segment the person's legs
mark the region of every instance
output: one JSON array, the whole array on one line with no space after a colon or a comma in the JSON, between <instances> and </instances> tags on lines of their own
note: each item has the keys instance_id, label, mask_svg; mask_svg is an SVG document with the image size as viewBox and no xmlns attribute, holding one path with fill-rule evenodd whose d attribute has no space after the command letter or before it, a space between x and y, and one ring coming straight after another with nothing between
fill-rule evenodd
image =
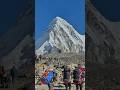
<instances>
[{"instance_id":1,"label":"person's legs","mask_svg":"<svg viewBox=\"0 0 120 90\"><path fill-rule=\"evenodd\" d=\"M53 85L54 84L50 83L48 85L49 90L53 90Z\"/></svg>"},{"instance_id":2,"label":"person's legs","mask_svg":"<svg viewBox=\"0 0 120 90\"><path fill-rule=\"evenodd\" d=\"M68 90L68 86L66 82L65 85L66 90Z\"/></svg>"},{"instance_id":3,"label":"person's legs","mask_svg":"<svg viewBox=\"0 0 120 90\"><path fill-rule=\"evenodd\" d=\"M71 90L71 82L69 82L68 87L69 85L69 90Z\"/></svg>"},{"instance_id":4,"label":"person's legs","mask_svg":"<svg viewBox=\"0 0 120 90\"><path fill-rule=\"evenodd\" d=\"M14 76L12 76L11 79L12 79L12 83L14 83Z\"/></svg>"},{"instance_id":5,"label":"person's legs","mask_svg":"<svg viewBox=\"0 0 120 90\"><path fill-rule=\"evenodd\" d=\"M79 84L80 88L80 90L82 90L82 84L83 83Z\"/></svg>"},{"instance_id":6,"label":"person's legs","mask_svg":"<svg viewBox=\"0 0 120 90\"><path fill-rule=\"evenodd\" d=\"M49 90L51 89L50 84L48 84L48 86Z\"/></svg>"},{"instance_id":7,"label":"person's legs","mask_svg":"<svg viewBox=\"0 0 120 90\"><path fill-rule=\"evenodd\" d=\"M2 75L1 80L1 88L4 88L4 77Z\"/></svg>"},{"instance_id":8,"label":"person's legs","mask_svg":"<svg viewBox=\"0 0 120 90\"><path fill-rule=\"evenodd\" d=\"M65 86L66 90L68 90L68 86L66 84Z\"/></svg>"},{"instance_id":9,"label":"person's legs","mask_svg":"<svg viewBox=\"0 0 120 90\"><path fill-rule=\"evenodd\" d=\"M76 90L79 90L79 86L80 85L76 84Z\"/></svg>"}]
</instances>

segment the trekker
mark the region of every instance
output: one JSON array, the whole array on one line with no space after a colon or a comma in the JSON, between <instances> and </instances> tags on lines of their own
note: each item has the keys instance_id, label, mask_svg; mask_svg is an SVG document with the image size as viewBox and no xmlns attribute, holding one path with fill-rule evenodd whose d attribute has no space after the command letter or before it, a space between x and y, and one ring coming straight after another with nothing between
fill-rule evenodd
<instances>
[{"instance_id":1,"label":"trekker","mask_svg":"<svg viewBox=\"0 0 120 90\"><path fill-rule=\"evenodd\" d=\"M71 80L70 82L71 78L71 71L69 67L70 66L64 66L63 75L63 81L66 88L66 90L72 90L71 89ZM70 89L68 89L68 88L69 88Z\"/></svg>"},{"instance_id":2,"label":"trekker","mask_svg":"<svg viewBox=\"0 0 120 90\"><path fill-rule=\"evenodd\" d=\"M54 71L50 71L48 74L47 78L46 76L48 82L47 82L49 90L53 90L53 80L55 76L56 75Z\"/></svg>"},{"instance_id":3,"label":"trekker","mask_svg":"<svg viewBox=\"0 0 120 90\"><path fill-rule=\"evenodd\" d=\"M16 68L17 67L13 66L10 71L12 83L14 83L14 81L16 73Z\"/></svg>"},{"instance_id":4,"label":"trekker","mask_svg":"<svg viewBox=\"0 0 120 90\"><path fill-rule=\"evenodd\" d=\"M54 90L52 89L53 87L53 79L55 78L56 74L56 73L54 69L50 69L49 67L49 69L44 72L46 73L43 73L41 80L42 85L43 84L47 84L49 89L50 90Z\"/></svg>"},{"instance_id":5,"label":"trekker","mask_svg":"<svg viewBox=\"0 0 120 90\"><path fill-rule=\"evenodd\" d=\"M0 81L1 87L4 87L4 77L5 71L3 66L0 66Z\"/></svg>"},{"instance_id":6,"label":"trekker","mask_svg":"<svg viewBox=\"0 0 120 90\"><path fill-rule=\"evenodd\" d=\"M76 66L75 69L73 71L73 81L76 86L76 90L80 90L78 89L82 90L82 88L85 78L85 69L86 68L82 67L79 63L77 68Z\"/></svg>"}]
</instances>

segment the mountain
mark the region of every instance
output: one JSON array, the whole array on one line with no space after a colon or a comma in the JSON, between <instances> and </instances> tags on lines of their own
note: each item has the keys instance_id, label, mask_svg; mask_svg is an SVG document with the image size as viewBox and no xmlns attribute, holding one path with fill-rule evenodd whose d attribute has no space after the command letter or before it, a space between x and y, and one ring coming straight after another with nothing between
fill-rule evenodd
<instances>
[{"instance_id":1,"label":"mountain","mask_svg":"<svg viewBox=\"0 0 120 90\"><path fill-rule=\"evenodd\" d=\"M85 50L85 37L84 35L80 35L73 27L72 25L71 25L66 21L60 17L55 17L57 18L54 18L52 22L50 24L47 30L48 31L45 31L42 38L38 41L37 40L36 48L38 44L39 47L36 50L36 54L38 55L43 54L58 53L77 53L84 52Z\"/></svg>"},{"instance_id":2,"label":"mountain","mask_svg":"<svg viewBox=\"0 0 120 90\"><path fill-rule=\"evenodd\" d=\"M34 33L34 25L33 23L34 19L34 15L33 13L34 9L34 5L32 0L26 0L29 2L26 5L25 11L21 12L18 17L15 24L12 26L11 27L1 38L0 36L0 61L1 65L4 65L5 67L10 69L14 63L15 65L16 63L16 67L18 67L25 63L26 62L31 62L32 59L33 61L34 52L35 51L31 49L34 48L34 39L33 41Z\"/></svg>"},{"instance_id":3,"label":"mountain","mask_svg":"<svg viewBox=\"0 0 120 90\"><path fill-rule=\"evenodd\" d=\"M86 57L89 62L93 63L102 64L104 65L110 63L108 64L118 63L120 60L120 34L119 36L120 32L120 22L113 22L108 20L103 16L101 14L91 3L89 0L87 2L87 18L86 29L87 27L86 34Z\"/></svg>"},{"instance_id":4,"label":"mountain","mask_svg":"<svg viewBox=\"0 0 120 90\"><path fill-rule=\"evenodd\" d=\"M88 80L86 84L86 88L89 90L99 90L99 89L103 90L108 90L109 87L111 90L115 90L119 88L120 88L120 87L116 87L120 84L119 80L120 72L119 74L120 66L120 29L120 22L113 22L107 19L92 5L91 0L87 0L86 5L87 13L86 11L87 17L86 30L86 36L85 41L87 42L86 45L85 55L86 73L87 73L86 80ZM90 77L94 77L94 79L92 78ZM114 77L114 81L113 79ZM100 84L97 84L98 83Z\"/></svg>"}]
</instances>

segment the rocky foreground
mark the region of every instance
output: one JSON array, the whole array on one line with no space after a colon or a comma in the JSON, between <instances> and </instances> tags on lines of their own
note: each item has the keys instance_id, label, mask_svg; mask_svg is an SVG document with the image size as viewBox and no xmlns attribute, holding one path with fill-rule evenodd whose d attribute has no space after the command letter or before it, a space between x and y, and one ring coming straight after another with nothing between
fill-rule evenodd
<instances>
[{"instance_id":1,"label":"rocky foreground","mask_svg":"<svg viewBox=\"0 0 120 90\"><path fill-rule=\"evenodd\" d=\"M84 56L82 55L76 54L72 54L68 53L70 54L54 54L56 55L51 54L40 57L36 60L35 69L36 67L35 73L36 77L35 75L35 86L36 90L48 90L48 86L43 84L41 86L39 83L39 79L42 74L43 71L44 73L43 67L44 65L45 70L50 67L53 68L55 67L53 66L60 66L56 68L55 69L58 75L57 80L57 81L52 84L54 84L53 87L54 85L53 89L56 90L65 90L65 87L63 83L63 79L62 79L63 77L59 75L63 75L62 74L63 69L59 67L61 67L65 65L69 65L71 68L72 71L76 65L77 66L78 63L83 63L84 65ZM72 89L70 90L76 90L76 88L74 84L73 85L73 81L71 78L72 85ZM85 90L85 85L83 85L83 90ZM48 63L49 65L49 66L47 65Z\"/></svg>"}]
</instances>

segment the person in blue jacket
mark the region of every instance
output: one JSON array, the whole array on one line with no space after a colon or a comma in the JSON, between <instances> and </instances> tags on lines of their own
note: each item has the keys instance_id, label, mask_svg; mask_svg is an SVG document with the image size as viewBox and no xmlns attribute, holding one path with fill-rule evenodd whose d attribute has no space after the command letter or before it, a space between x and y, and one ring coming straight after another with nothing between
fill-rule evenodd
<instances>
[{"instance_id":1,"label":"person in blue jacket","mask_svg":"<svg viewBox=\"0 0 120 90\"><path fill-rule=\"evenodd\" d=\"M43 82L44 80L44 83L48 85L49 90L53 90L52 89L53 78L57 75L56 74L55 70L51 70L53 71L49 71L47 76L43 77L42 80Z\"/></svg>"}]
</instances>

